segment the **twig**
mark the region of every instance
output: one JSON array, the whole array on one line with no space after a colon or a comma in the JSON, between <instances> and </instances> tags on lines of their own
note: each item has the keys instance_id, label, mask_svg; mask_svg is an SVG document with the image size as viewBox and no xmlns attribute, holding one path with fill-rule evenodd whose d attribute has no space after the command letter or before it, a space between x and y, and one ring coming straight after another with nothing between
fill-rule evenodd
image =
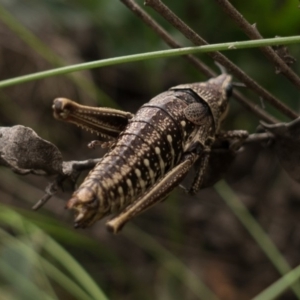
<instances>
[{"instance_id":1,"label":"twig","mask_svg":"<svg viewBox=\"0 0 300 300\"><path fill-rule=\"evenodd\" d=\"M249 136L244 142L244 144L257 143L266 142L274 138L274 135L268 132L263 132L265 133L256 133L249 135Z\"/></svg>"},{"instance_id":2,"label":"twig","mask_svg":"<svg viewBox=\"0 0 300 300\"><path fill-rule=\"evenodd\" d=\"M174 39L148 14L133 0L119 0L126 6L135 14L147 25L161 37L161 39L165 41L167 45L168 45L172 48L181 48L182 46ZM254 105L245 97L241 93L234 91L233 95L238 101L250 111L256 115L263 120L267 121L269 123L275 123L278 121L266 112L258 107ZM192 55L184 56L190 63L208 77L213 77L217 74L210 68L200 61L199 59Z\"/></svg>"},{"instance_id":3,"label":"twig","mask_svg":"<svg viewBox=\"0 0 300 300\"><path fill-rule=\"evenodd\" d=\"M262 87L228 59L224 55L219 52L212 52L207 54L225 67L229 72L233 74L243 82L251 89L264 99L266 100L284 114L292 119L299 117L295 112L288 107ZM159 0L146 0L144 4L151 7L167 20L170 23L181 32L183 33L185 37L192 41L196 45L207 45L208 43L201 37L189 27L178 17L165 5Z\"/></svg>"},{"instance_id":4,"label":"twig","mask_svg":"<svg viewBox=\"0 0 300 300\"><path fill-rule=\"evenodd\" d=\"M38 201L32 208L33 210L37 210L47 203L47 201L58 192L60 186L61 188L63 181L67 178L66 176L58 175L56 179L53 182L49 183L45 190L45 193L42 198L38 200Z\"/></svg>"},{"instance_id":5,"label":"twig","mask_svg":"<svg viewBox=\"0 0 300 300\"><path fill-rule=\"evenodd\" d=\"M249 38L254 39L263 39L262 35L259 32L255 26L250 24L235 8L228 0L215 0L223 9L226 14L231 17L242 30L247 34ZM264 47L260 49L263 53L280 71L282 73L298 88L300 88L300 79L292 70L277 54L271 47Z\"/></svg>"},{"instance_id":6,"label":"twig","mask_svg":"<svg viewBox=\"0 0 300 300\"><path fill-rule=\"evenodd\" d=\"M248 99L239 92L237 91L233 91L233 97L239 101L245 108L252 112L262 120L264 120L268 122L268 123L275 124L279 122L279 120L278 120L269 114L265 111L260 108L259 106L251 104Z\"/></svg>"},{"instance_id":7,"label":"twig","mask_svg":"<svg viewBox=\"0 0 300 300\"><path fill-rule=\"evenodd\" d=\"M73 173L76 172L81 172L81 171L93 168L101 159L102 158L94 158L96 159L91 159L80 161L73 161L63 162L63 173L68 176L73 176Z\"/></svg>"},{"instance_id":8,"label":"twig","mask_svg":"<svg viewBox=\"0 0 300 300\"><path fill-rule=\"evenodd\" d=\"M40 198L37 202L32 208L33 210L37 210L40 208L58 192L60 187L62 190L62 185L65 180L69 178L71 178L72 182L74 183L78 177L81 171L91 169L101 160L98 158L95 159L90 159L82 161L73 161L63 162L63 175L61 174L57 175L57 176L53 182L49 183L45 190L45 193L42 198Z\"/></svg>"}]
</instances>

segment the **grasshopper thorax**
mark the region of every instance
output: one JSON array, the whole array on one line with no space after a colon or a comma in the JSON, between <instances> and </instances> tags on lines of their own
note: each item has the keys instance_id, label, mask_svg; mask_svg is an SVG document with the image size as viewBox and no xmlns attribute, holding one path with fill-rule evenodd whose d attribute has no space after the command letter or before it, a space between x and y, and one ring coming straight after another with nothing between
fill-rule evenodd
<instances>
[{"instance_id":1,"label":"grasshopper thorax","mask_svg":"<svg viewBox=\"0 0 300 300\"><path fill-rule=\"evenodd\" d=\"M208 91L210 91L207 96L207 99L204 98L208 104L211 110L214 120L217 132L219 128L222 121L226 116L228 111L229 105L229 98L232 93L232 77L227 74L222 74L217 77L211 79L207 81Z\"/></svg>"},{"instance_id":2,"label":"grasshopper thorax","mask_svg":"<svg viewBox=\"0 0 300 300\"><path fill-rule=\"evenodd\" d=\"M221 122L225 117L227 113L229 105L228 99L232 92L232 83L231 85L232 77L227 74L222 74L214 78L212 78L205 82L195 83L189 84L185 84L174 87L171 89L189 89L193 91L202 101L206 102L211 112L214 122L216 132L219 130Z\"/></svg>"}]
</instances>

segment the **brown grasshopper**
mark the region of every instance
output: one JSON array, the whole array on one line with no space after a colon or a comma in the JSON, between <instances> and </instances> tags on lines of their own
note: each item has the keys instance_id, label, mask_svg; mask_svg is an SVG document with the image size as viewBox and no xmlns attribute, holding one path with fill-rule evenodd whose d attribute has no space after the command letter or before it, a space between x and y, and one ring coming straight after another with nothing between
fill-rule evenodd
<instances>
[{"instance_id":1,"label":"brown grasshopper","mask_svg":"<svg viewBox=\"0 0 300 300\"><path fill-rule=\"evenodd\" d=\"M67 208L75 211L75 227L88 227L105 216L112 214L117 214L107 222L107 226L112 232L117 233L127 221L165 199L173 189L179 185L196 161L197 165L196 175L188 192L193 195L201 188L203 180L209 161L211 148L219 132L221 122L226 115L228 108L228 98L232 90L231 75L223 74L204 82L180 85L158 95L142 106L135 115L115 109L83 106L64 98L55 99L53 106L55 118L73 123L98 134L100 141L110 148L108 152L89 174L67 203Z\"/></svg>"}]
</instances>

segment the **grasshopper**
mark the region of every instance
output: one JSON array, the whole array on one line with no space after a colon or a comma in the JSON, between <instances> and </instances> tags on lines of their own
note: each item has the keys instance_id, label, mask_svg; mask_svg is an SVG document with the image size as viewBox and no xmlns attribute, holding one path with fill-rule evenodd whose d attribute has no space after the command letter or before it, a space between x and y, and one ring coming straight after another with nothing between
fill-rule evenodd
<instances>
[{"instance_id":1,"label":"grasshopper","mask_svg":"<svg viewBox=\"0 0 300 300\"><path fill-rule=\"evenodd\" d=\"M197 168L193 183L188 190L188 194L195 194L202 186L205 173L209 164L210 154L213 143L220 134L220 125L226 114L229 106L228 99L232 91L231 76L227 74L222 74L205 82L178 85L158 95L142 106L135 115L119 110L108 108L83 106L65 98L58 98L54 100L53 108L55 118L76 124L97 134L100 143L109 148L108 152L88 175L66 204L67 208L75 211L74 227L86 228L105 216L113 214L116 215L106 223L109 230L116 233L131 219L157 203L163 201L174 188L178 186L196 162Z\"/></svg>"}]
</instances>

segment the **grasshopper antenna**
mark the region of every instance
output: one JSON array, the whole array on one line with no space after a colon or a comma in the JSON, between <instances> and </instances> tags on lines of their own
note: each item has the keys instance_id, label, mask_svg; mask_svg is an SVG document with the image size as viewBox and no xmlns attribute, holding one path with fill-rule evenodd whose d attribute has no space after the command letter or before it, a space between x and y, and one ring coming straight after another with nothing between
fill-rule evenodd
<instances>
[{"instance_id":1,"label":"grasshopper antenna","mask_svg":"<svg viewBox=\"0 0 300 300\"><path fill-rule=\"evenodd\" d=\"M237 87L241 87L246 88L246 85L244 83L240 82L232 82L232 84L231 82L232 86Z\"/></svg>"},{"instance_id":2,"label":"grasshopper antenna","mask_svg":"<svg viewBox=\"0 0 300 300\"><path fill-rule=\"evenodd\" d=\"M220 70L222 74L228 74L228 73L225 67L220 64L219 62L215 61L214 62Z\"/></svg>"}]
</instances>

